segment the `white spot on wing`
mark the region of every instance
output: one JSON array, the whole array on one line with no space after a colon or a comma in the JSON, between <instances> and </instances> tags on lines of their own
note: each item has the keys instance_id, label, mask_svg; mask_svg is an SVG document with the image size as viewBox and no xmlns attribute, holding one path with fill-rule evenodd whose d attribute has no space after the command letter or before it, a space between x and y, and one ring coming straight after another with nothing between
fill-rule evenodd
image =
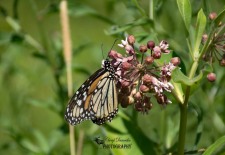
<instances>
[{"instance_id":1,"label":"white spot on wing","mask_svg":"<svg viewBox=\"0 0 225 155\"><path fill-rule=\"evenodd\" d=\"M81 100L85 101L87 97L87 93L85 91L83 94L83 99Z\"/></svg>"},{"instance_id":2,"label":"white spot on wing","mask_svg":"<svg viewBox=\"0 0 225 155\"><path fill-rule=\"evenodd\" d=\"M80 108L80 113L83 113L83 108Z\"/></svg>"},{"instance_id":3,"label":"white spot on wing","mask_svg":"<svg viewBox=\"0 0 225 155\"><path fill-rule=\"evenodd\" d=\"M81 106L82 101L80 100L78 100L77 103L78 106Z\"/></svg>"}]
</instances>

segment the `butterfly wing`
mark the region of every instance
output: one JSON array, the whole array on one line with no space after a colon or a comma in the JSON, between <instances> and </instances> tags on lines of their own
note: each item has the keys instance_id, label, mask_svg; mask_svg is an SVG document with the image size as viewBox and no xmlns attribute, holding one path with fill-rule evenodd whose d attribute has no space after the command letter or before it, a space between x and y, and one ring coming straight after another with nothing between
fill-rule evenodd
<instances>
[{"instance_id":1,"label":"butterfly wing","mask_svg":"<svg viewBox=\"0 0 225 155\"><path fill-rule=\"evenodd\" d=\"M99 125L105 123L106 120L111 121L113 117L117 114L118 110L118 104L116 88L115 83L115 79L114 75L110 72L103 68L96 72L87 80L84 83L77 91L74 95L69 102L69 104L66 111L65 118L71 125L75 125L85 120L91 119L93 122Z\"/></svg>"},{"instance_id":2,"label":"butterfly wing","mask_svg":"<svg viewBox=\"0 0 225 155\"><path fill-rule=\"evenodd\" d=\"M102 77L102 78L97 87L93 93L92 98L90 103L91 109L91 110L94 114L94 118L92 118L92 121L97 124L99 125L103 124L107 121L111 121L117 113L118 111L118 104L117 93L115 83L115 77L110 72L106 72Z\"/></svg>"},{"instance_id":3,"label":"butterfly wing","mask_svg":"<svg viewBox=\"0 0 225 155\"><path fill-rule=\"evenodd\" d=\"M90 113L90 107L88 101L87 101L90 97L92 93L91 91L92 91L96 88L97 84L100 80L102 75L105 73L105 69L103 68L102 68L97 71L85 81L72 97L69 102L68 106L67 106L65 114L65 118L71 125L75 125L78 124L83 121L91 118L93 114ZM86 106L85 104L86 102Z\"/></svg>"}]
</instances>

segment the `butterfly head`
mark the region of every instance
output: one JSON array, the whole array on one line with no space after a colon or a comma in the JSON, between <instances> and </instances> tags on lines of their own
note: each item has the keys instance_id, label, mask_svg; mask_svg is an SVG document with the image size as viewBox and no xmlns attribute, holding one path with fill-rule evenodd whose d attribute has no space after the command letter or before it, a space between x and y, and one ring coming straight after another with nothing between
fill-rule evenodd
<instances>
[{"instance_id":1,"label":"butterfly head","mask_svg":"<svg viewBox=\"0 0 225 155\"><path fill-rule=\"evenodd\" d=\"M102 60L102 68L106 68L105 69L111 68L111 64L109 60L110 59L104 59L106 60Z\"/></svg>"}]
</instances>

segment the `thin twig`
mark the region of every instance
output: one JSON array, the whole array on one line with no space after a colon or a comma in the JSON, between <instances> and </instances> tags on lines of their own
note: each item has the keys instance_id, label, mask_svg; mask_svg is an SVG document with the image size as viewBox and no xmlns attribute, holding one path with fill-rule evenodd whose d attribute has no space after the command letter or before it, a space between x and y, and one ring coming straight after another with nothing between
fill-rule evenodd
<instances>
[{"instance_id":1,"label":"thin twig","mask_svg":"<svg viewBox=\"0 0 225 155\"><path fill-rule=\"evenodd\" d=\"M78 142L77 151L77 155L81 155L82 153L83 143L84 135L84 131L82 130L80 130L79 135Z\"/></svg>"},{"instance_id":2,"label":"thin twig","mask_svg":"<svg viewBox=\"0 0 225 155\"><path fill-rule=\"evenodd\" d=\"M72 55L71 50L71 46L69 22L68 14L67 9L67 2L66 0L62 0L60 4L60 15L62 31L63 45L64 56L66 65L67 77L68 95L70 97L71 97L73 92L72 77L72 72L71 59ZM70 140L70 149L71 155L75 155L75 140L74 127L70 125L69 124Z\"/></svg>"}]
</instances>

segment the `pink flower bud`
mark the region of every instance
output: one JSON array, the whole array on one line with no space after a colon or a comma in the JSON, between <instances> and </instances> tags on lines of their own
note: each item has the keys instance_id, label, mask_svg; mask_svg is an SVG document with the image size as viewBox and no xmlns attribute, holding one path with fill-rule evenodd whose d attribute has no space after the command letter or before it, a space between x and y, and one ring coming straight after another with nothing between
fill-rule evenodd
<instances>
[{"instance_id":1,"label":"pink flower bud","mask_svg":"<svg viewBox=\"0 0 225 155\"><path fill-rule=\"evenodd\" d=\"M154 46L155 48L155 43L152 41L148 41L147 43L147 47L152 50L153 50Z\"/></svg>"},{"instance_id":2,"label":"pink flower bud","mask_svg":"<svg viewBox=\"0 0 225 155\"><path fill-rule=\"evenodd\" d=\"M149 90L149 88L145 85L141 85L140 87L140 91L144 93L148 92Z\"/></svg>"},{"instance_id":3,"label":"pink flower bud","mask_svg":"<svg viewBox=\"0 0 225 155\"><path fill-rule=\"evenodd\" d=\"M135 43L135 37L133 35L129 35L128 38L128 42L131 46L132 45Z\"/></svg>"},{"instance_id":4,"label":"pink flower bud","mask_svg":"<svg viewBox=\"0 0 225 155\"><path fill-rule=\"evenodd\" d=\"M170 62L175 66L178 66L180 63L180 58L178 57L175 57L171 58Z\"/></svg>"},{"instance_id":5,"label":"pink flower bud","mask_svg":"<svg viewBox=\"0 0 225 155\"><path fill-rule=\"evenodd\" d=\"M145 63L148 65L152 64L154 62L154 58L151 56L147 56L145 59Z\"/></svg>"},{"instance_id":6,"label":"pink flower bud","mask_svg":"<svg viewBox=\"0 0 225 155\"><path fill-rule=\"evenodd\" d=\"M121 67L125 70L129 70L131 68L131 64L127 62L123 62Z\"/></svg>"},{"instance_id":7,"label":"pink flower bud","mask_svg":"<svg viewBox=\"0 0 225 155\"><path fill-rule=\"evenodd\" d=\"M208 81L213 82L216 80L216 74L214 73L209 73L207 76Z\"/></svg>"},{"instance_id":8,"label":"pink flower bud","mask_svg":"<svg viewBox=\"0 0 225 155\"><path fill-rule=\"evenodd\" d=\"M209 19L212 20L213 20L217 17L217 13L213 12L212 11L209 15Z\"/></svg>"},{"instance_id":9,"label":"pink flower bud","mask_svg":"<svg viewBox=\"0 0 225 155\"><path fill-rule=\"evenodd\" d=\"M145 45L141 45L139 48L139 50L141 53L145 53L147 50L147 46Z\"/></svg>"}]
</instances>

